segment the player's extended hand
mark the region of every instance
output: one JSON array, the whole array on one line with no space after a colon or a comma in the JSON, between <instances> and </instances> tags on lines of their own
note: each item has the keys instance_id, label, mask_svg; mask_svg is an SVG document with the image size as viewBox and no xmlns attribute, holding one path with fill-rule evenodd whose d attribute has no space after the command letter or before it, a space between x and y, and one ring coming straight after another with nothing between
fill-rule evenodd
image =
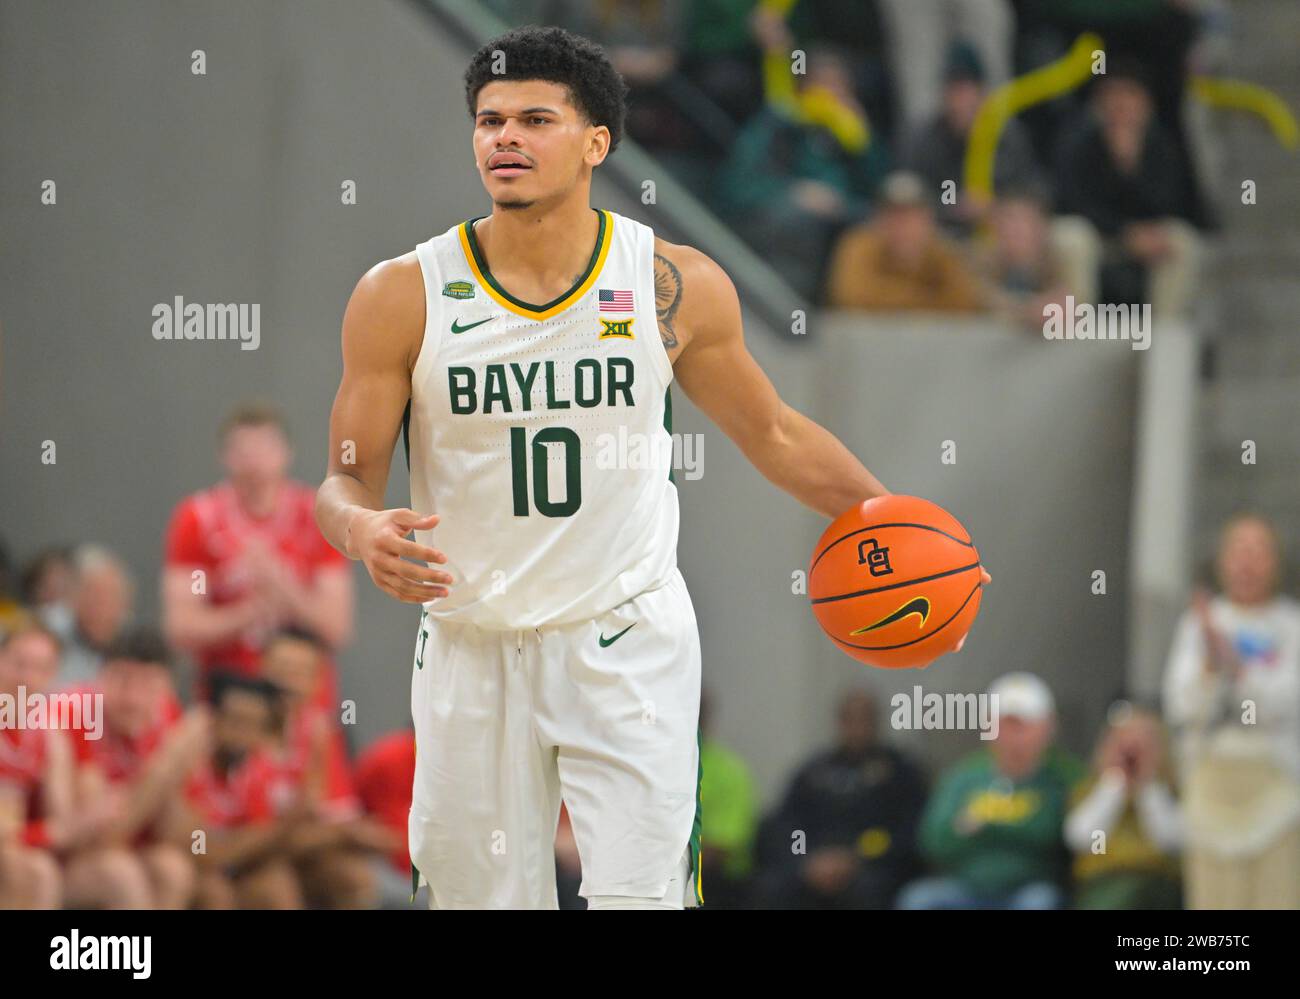
<instances>
[{"instance_id":1,"label":"player's extended hand","mask_svg":"<svg viewBox=\"0 0 1300 999\"><path fill-rule=\"evenodd\" d=\"M422 515L409 509L392 509L380 511L362 511L351 521L348 539L348 552L362 561L376 586L384 592L403 602L423 603L436 597L447 596L452 577L449 573L418 563L445 563L448 557L440 551L407 539L407 535L414 530L430 530L441 520L438 514Z\"/></svg>"},{"instance_id":2,"label":"player's extended hand","mask_svg":"<svg viewBox=\"0 0 1300 999\"><path fill-rule=\"evenodd\" d=\"M981 587L991 584L991 576L983 566L981 566ZM964 635L952 651L956 652L960 651L964 645L967 636Z\"/></svg>"}]
</instances>

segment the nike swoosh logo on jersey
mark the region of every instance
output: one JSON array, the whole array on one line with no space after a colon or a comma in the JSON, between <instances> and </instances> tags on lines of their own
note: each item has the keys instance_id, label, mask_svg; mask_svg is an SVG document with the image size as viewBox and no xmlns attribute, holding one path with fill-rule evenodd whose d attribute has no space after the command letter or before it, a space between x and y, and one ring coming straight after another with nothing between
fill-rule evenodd
<instances>
[{"instance_id":1,"label":"nike swoosh logo on jersey","mask_svg":"<svg viewBox=\"0 0 1300 999\"><path fill-rule=\"evenodd\" d=\"M489 318L465 325L459 325L457 320L453 319L451 326L451 330L452 334L458 334L467 331L492 320L494 317L487 317Z\"/></svg>"},{"instance_id":2,"label":"nike swoosh logo on jersey","mask_svg":"<svg viewBox=\"0 0 1300 999\"><path fill-rule=\"evenodd\" d=\"M608 639L604 638L603 631L598 639L601 648L607 647L616 641L632 627L637 623L634 622Z\"/></svg>"}]
</instances>

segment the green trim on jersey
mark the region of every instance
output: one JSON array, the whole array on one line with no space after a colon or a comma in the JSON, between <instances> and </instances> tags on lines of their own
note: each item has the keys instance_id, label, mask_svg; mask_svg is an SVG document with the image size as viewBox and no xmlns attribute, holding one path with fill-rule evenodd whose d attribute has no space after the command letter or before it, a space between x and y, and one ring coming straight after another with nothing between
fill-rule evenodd
<instances>
[{"instance_id":1,"label":"green trim on jersey","mask_svg":"<svg viewBox=\"0 0 1300 999\"><path fill-rule=\"evenodd\" d=\"M408 475L411 469L409 437L410 433L410 424L412 404L409 398L403 414L402 436L408 473Z\"/></svg>"},{"instance_id":2,"label":"green trim on jersey","mask_svg":"<svg viewBox=\"0 0 1300 999\"><path fill-rule=\"evenodd\" d=\"M410 898L410 905L414 904L418 892L420 873L415 864L413 859L411 859L411 870L412 888ZM432 899L432 884L429 885L430 896ZM418 756L418 744L415 750ZM422 619L425 613L422 610ZM422 622L421 627L424 627Z\"/></svg>"},{"instance_id":3,"label":"green trim on jersey","mask_svg":"<svg viewBox=\"0 0 1300 999\"><path fill-rule=\"evenodd\" d=\"M461 224L475 263L483 279L499 295L519 308L534 312L544 312L562 303L582 286L591 275L596 266L605 243L607 220L605 212L592 208L598 214L599 226L596 241L590 258L583 272L569 289L548 303L541 305L525 302L506 291L496 280L489 270L474 232L474 223L488 216L478 216Z\"/></svg>"}]
</instances>

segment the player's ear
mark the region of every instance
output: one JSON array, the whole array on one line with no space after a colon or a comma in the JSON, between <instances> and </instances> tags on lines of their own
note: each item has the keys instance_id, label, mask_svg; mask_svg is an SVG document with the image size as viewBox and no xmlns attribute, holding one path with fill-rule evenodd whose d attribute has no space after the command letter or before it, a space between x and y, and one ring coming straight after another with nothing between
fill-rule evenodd
<instances>
[{"instance_id":1,"label":"player's ear","mask_svg":"<svg viewBox=\"0 0 1300 999\"><path fill-rule=\"evenodd\" d=\"M591 126L587 144L586 161L593 168L600 165L608 154L611 137L608 127L603 125Z\"/></svg>"}]
</instances>

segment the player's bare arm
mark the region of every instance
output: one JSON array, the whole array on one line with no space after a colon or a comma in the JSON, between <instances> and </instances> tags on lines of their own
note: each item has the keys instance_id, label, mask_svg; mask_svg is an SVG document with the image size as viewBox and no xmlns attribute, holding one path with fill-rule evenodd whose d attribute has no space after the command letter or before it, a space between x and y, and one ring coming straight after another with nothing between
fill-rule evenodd
<instances>
[{"instance_id":1,"label":"player's bare arm","mask_svg":"<svg viewBox=\"0 0 1300 999\"><path fill-rule=\"evenodd\" d=\"M783 402L744 344L740 304L734 285L720 266L697 249L656 240L655 261L656 306L661 337L674 365L676 379L690 399L735 442L752 464L769 480L806 505L831 519L862 500L889 493L879 480L830 432Z\"/></svg>"},{"instance_id":2,"label":"player's bare arm","mask_svg":"<svg viewBox=\"0 0 1300 999\"><path fill-rule=\"evenodd\" d=\"M734 285L719 265L697 249L656 240L655 263L656 307L660 334L674 367L675 378L691 400L733 440L754 466L770 481L813 509L832 519L866 499L887 494L888 490L833 434L783 402L744 344L740 304ZM982 568L982 581L986 586L992 579Z\"/></svg>"},{"instance_id":3,"label":"player's bare arm","mask_svg":"<svg viewBox=\"0 0 1300 999\"><path fill-rule=\"evenodd\" d=\"M431 529L438 521L437 515L423 515L408 509L384 509L383 502L392 457L411 390L411 373L420 349L424 325L424 289L419 264L414 252L376 265L359 281L346 308L342 331L343 373L331 414L328 474L317 493L316 518L326 540L350 557L362 561L377 587L399 600L418 603L447 594L450 574L420 563L445 563L444 553L407 539L410 531Z\"/></svg>"}]
</instances>

